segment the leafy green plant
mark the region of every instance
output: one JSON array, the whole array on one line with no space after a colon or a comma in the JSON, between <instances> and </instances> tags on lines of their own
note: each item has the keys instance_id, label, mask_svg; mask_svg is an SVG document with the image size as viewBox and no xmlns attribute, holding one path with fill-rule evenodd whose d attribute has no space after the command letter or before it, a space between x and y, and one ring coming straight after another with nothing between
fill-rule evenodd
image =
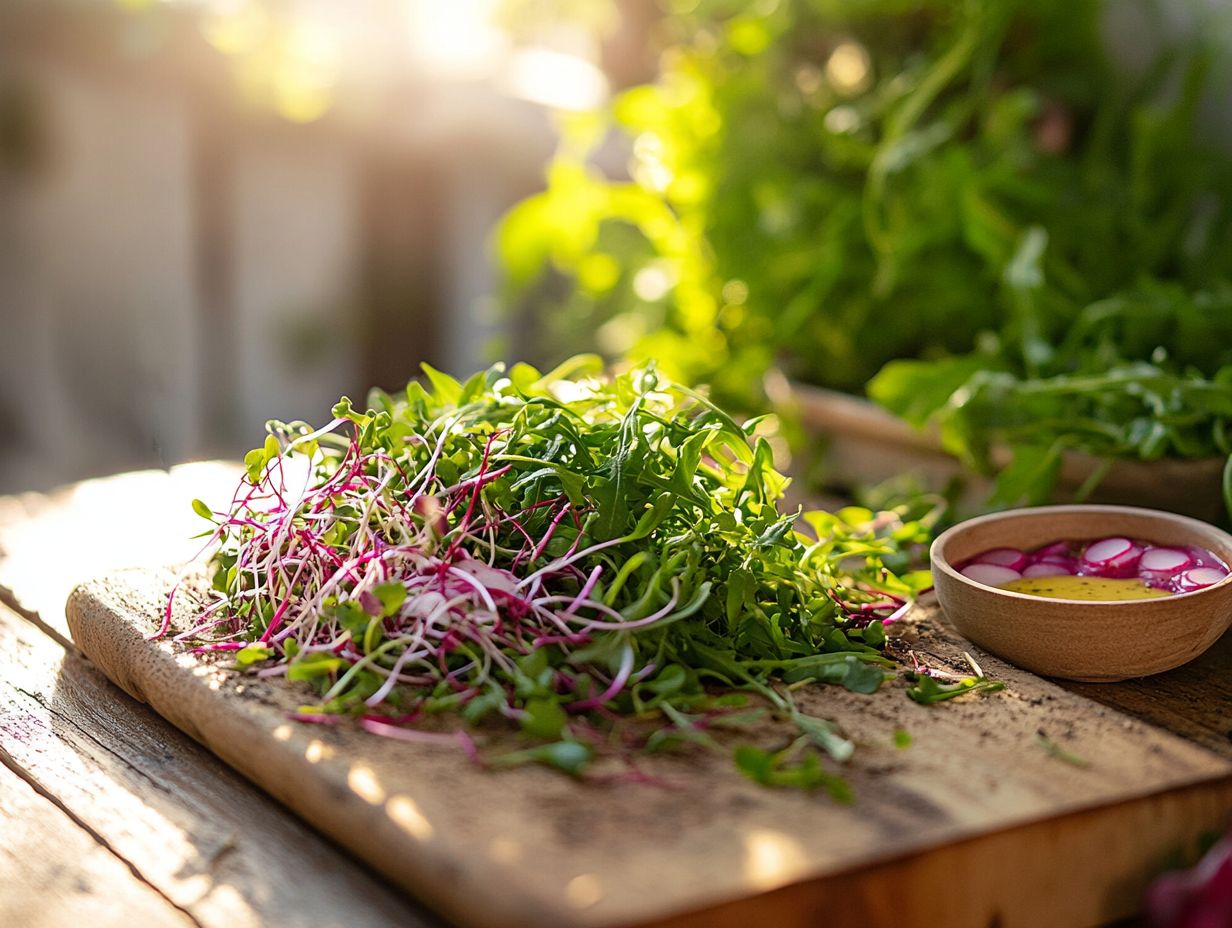
<instances>
[{"instance_id":1,"label":"leafy green plant","mask_svg":"<svg viewBox=\"0 0 1232 928\"><path fill-rule=\"evenodd\" d=\"M1101 4L1092 0L969 0L965 2L785 2L761 6L706 0L669 18L661 78L623 94L611 109L616 126L631 140L630 178L608 181L586 158L606 127L596 116L573 119L545 192L522 203L507 217L498 241L511 295L543 304L550 344L572 332L598 330L604 350L638 359L656 357L676 376L712 382L721 398L755 403L763 371L773 362L808 381L857 391L887 360L968 351L981 330L995 331L1034 368L1040 352L1060 338L1081 308L1144 280L1174 281L1192 289L1226 278L1232 262L1228 160L1203 146L1192 131L1208 65L1202 50L1167 49L1151 67L1128 73L1109 62L1098 31Z\"/></svg>"},{"instance_id":2,"label":"leafy green plant","mask_svg":"<svg viewBox=\"0 0 1232 928\"><path fill-rule=\"evenodd\" d=\"M1177 286L1155 285L1092 304L1082 311L1059 344L1040 343L1030 370L1019 353L997 350L938 361L898 361L889 363L869 384L869 395L915 425L937 424L945 446L977 471L993 471L992 452L998 444L1013 449L1013 461L999 474L992 502L1004 505L1045 502L1053 488L1063 452L1073 450L1107 458L1127 457L1150 461L1164 457L1197 458L1232 455L1232 288L1192 294ZM1232 513L1231 485L1225 487L1226 503Z\"/></svg>"},{"instance_id":3,"label":"leafy green plant","mask_svg":"<svg viewBox=\"0 0 1232 928\"><path fill-rule=\"evenodd\" d=\"M1150 1L1111 8L1095 0L967 0L961 3L797 0L759 6L705 0L667 18L662 75L653 85L628 90L611 107L614 124L631 145L629 178L609 180L587 159L596 142L612 147L605 119L592 115L570 121L546 191L511 211L498 239L511 299L541 304L548 345L595 340L611 356L654 358L686 382L708 381L722 401L760 409L762 376L774 364L801 380L858 392L871 377L870 395L911 422L939 424L947 447L974 469L992 471L991 446L1011 447L1015 462L1000 478L994 503L1039 502L1049 497L1062 452L1075 449L1110 458L1202 457L1229 453L1229 283L1232 279L1232 160L1209 143L1202 110L1216 62L1200 27L1186 43L1167 41L1166 13ZM1109 60L1100 17L1130 10L1151 24L1134 66Z\"/></svg>"},{"instance_id":4,"label":"leafy green plant","mask_svg":"<svg viewBox=\"0 0 1232 928\"><path fill-rule=\"evenodd\" d=\"M510 725L532 743L526 749L482 759L498 766L537 761L578 776L596 756L714 744L716 732L749 723L741 692L754 694L803 738L789 757L770 761L758 778L769 783L838 789L820 755L843 762L854 746L832 722L802 713L791 697L792 684L832 683L857 693L876 692L895 667L885 655L886 629L930 578L910 567L928 533L928 522L853 508L834 513L783 513L777 505L785 484L754 421L741 425L694 390L672 383L649 367L604 379L599 359L589 356L546 375L527 365L496 366L461 382L430 368L398 398L374 390L363 412L344 399L325 426L271 423L268 441L246 457L247 472L227 513L193 505L212 524L211 586L198 605L196 624L177 635L203 652L233 654L240 669L286 678L318 696L298 717L315 723L352 715L366 729L389 737L453 744L482 756L469 731L483 720ZM420 727L430 715L456 716L468 725L446 734ZM736 758L751 771L750 748Z\"/></svg>"}]
</instances>

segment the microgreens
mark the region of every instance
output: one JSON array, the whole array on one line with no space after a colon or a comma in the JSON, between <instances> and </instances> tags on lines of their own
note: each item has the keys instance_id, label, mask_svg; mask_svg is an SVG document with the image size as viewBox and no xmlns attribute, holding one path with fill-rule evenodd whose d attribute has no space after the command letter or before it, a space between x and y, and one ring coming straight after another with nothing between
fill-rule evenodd
<instances>
[{"instance_id":1,"label":"microgreens","mask_svg":"<svg viewBox=\"0 0 1232 928\"><path fill-rule=\"evenodd\" d=\"M814 680L869 694L887 678L886 630L929 577L907 569L928 533L925 522L862 509L794 514L777 509L787 480L773 468L770 445L692 390L666 382L651 366L604 380L597 359L579 358L546 376L526 365L496 366L461 382L430 368L398 398L374 390L363 412L343 398L324 427L271 422L267 442L246 457L246 473L227 513L194 506L216 526L209 562L211 585L191 627L176 635L202 652L232 652L237 665L264 677L284 676L316 690L320 699L296 716L312 722L357 715L363 728L380 734L459 745L475 754L472 739L418 730L415 722L432 713L453 713L469 725L502 717L533 745L486 761L497 766L538 761L577 775L614 744L652 751L716 743L717 732L747 725L757 714L735 690L757 695L801 736L788 755L753 763L754 747L739 754L740 768L759 781L840 790L821 760L844 761L854 749L836 725L798 710L789 685Z\"/></svg>"}]
</instances>

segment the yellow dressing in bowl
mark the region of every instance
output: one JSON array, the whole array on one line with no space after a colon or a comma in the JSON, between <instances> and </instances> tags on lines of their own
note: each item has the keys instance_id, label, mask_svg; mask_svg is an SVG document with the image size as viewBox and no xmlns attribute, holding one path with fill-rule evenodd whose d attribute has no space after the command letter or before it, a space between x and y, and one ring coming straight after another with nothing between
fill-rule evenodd
<instances>
[{"instance_id":1,"label":"yellow dressing in bowl","mask_svg":"<svg viewBox=\"0 0 1232 928\"><path fill-rule=\"evenodd\" d=\"M1119 579L1084 576L1061 575L1036 578L1023 578L1001 585L1001 589L1045 598L1102 601L1120 601L1156 598L1171 595L1168 591L1147 586L1140 578Z\"/></svg>"}]
</instances>

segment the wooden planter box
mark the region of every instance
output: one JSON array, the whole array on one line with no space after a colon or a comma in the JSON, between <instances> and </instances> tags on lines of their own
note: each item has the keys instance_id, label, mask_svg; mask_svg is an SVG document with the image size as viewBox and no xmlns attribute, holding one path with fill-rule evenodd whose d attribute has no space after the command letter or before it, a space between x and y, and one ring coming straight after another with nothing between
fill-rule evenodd
<instances>
[{"instance_id":1,"label":"wooden planter box","mask_svg":"<svg viewBox=\"0 0 1232 928\"><path fill-rule=\"evenodd\" d=\"M818 441L807 453L824 455L823 465L828 484L843 488L880 483L902 473L918 476L927 487L941 489L957 478L964 480L963 502L978 503L990 491L990 479L969 473L955 457L944 450L935 430L918 430L867 399L803 384L791 384L783 400L790 403L805 430ZM1216 522L1224 512L1222 493L1223 457L1191 460L1163 459L1158 461L1116 460L1087 501L1094 503L1134 505L1166 510ZM1053 502L1072 502L1076 492L1103 463L1103 459L1075 452L1064 453ZM992 457L999 467L1009 461L1008 449L997 449Z\"/></svg>"}]
</instances>

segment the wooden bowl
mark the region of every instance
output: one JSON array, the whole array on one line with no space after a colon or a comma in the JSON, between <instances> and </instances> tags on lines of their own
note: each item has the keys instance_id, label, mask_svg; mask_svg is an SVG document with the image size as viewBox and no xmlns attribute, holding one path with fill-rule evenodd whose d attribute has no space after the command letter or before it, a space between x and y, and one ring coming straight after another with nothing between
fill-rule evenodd
<instances>
[{"instance_id":1,"label":"wooden bowl","mask_svg":"<svg viewBox=\"0 0 1232 928\"><path fill-rule=\"evenodd\" d=\"M953 566L991 548L1008 547L1030 550L1063 539L1092 540L1117 534L1163 545L1196 545L1207 549L1232 565L1232 536L1206 523L1183 516L1147 509L1119 506L1071 505L1012 510L971 519L947 530L931 546L931 560L937 597L956 631L987 650L1037 674L1088 682L1107 682L1150 675L1178 667L1204 652L1232 625L1232 576L1199 591L1150 599L1108 602L1040 598L984 585L962 576Z\"/></svg>"}]
</instances>

